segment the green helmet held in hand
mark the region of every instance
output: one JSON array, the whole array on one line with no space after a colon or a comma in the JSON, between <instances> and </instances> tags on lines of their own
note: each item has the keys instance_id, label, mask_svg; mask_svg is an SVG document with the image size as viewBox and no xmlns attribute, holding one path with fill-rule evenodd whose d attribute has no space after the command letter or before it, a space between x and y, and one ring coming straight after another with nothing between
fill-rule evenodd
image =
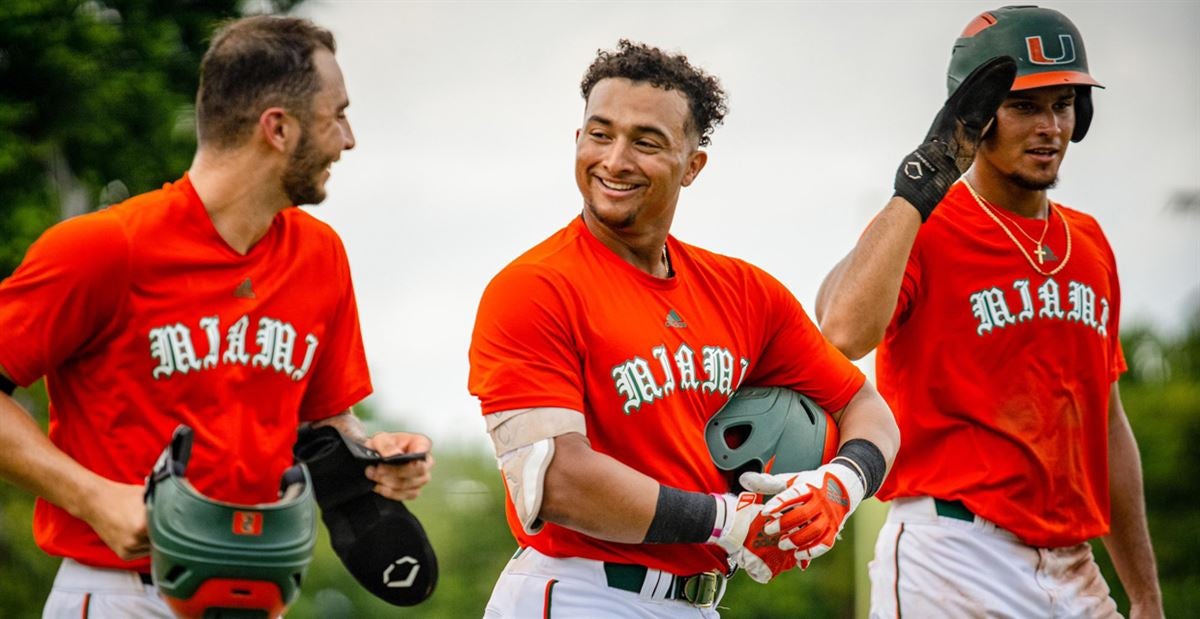
<instances>
[{"instance_id":1,"label":"green helmet held in hand","mask_svg":"<svg viewBox=\"0 0 1200 619\"><path fill-rule=\"evenodd\" d=\"M312 554L316 537L316 504L308 471L303 464L291 467L282 475L280 500L270 504L240 505L213 500L196 491L184 476L190 456L193 432L187 425L178 427L147 483L146 501L153 581L176 616L191 619L278 618L297 597Z\"/></svg>"},{"instance_id":2,"label":"green helmet held in hand","mask_svg":"<svg viewBox=\"0 0 1200 619\"><path fill-rule=\"evenodd\" d=\"M1009 56L1016 62L1017 74L1011 89L1015 91L1058 85L1075 85L1077 92L1075 102L1076 124L1070 140L1077 142L1083 139L1090 125L1093 113L1091 87L1104 87L1089 74L1086 52L1080 32L1067 17L1055 10L1026 5L1005 7L981 13L968 24L954 45L947 75L948 94L952 96L969 74L995 56Z\"/></svg>"}]
</instances>

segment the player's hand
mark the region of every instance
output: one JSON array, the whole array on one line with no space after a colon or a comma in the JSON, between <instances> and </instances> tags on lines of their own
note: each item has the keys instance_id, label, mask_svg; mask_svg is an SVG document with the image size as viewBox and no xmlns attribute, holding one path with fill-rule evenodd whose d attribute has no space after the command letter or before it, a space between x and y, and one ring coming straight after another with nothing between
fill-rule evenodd
<instances>
[{"instance_id":1,"label":"player's hand","mask_svg":"<svg viewBox=\"0 0 1200 619\"><path fill-rule=\"evenodd\" d=\"M748 472L741 476L740 483L749 490L776 495L763 506L763 515L771 519L764 528L766 535L780 535L779 547L783 550L795 550L795 558L804 564L826 553L834 544L848 517L861 502L866 492L855 471L842 464L830 463L808 472L776 475Z\"/></svg>"},{"instance_id":2,"label":"player's hand","mask_svg":"<svg viewBox=\"0 0 1200 619\"><path fill-rule=\"evenodd\" d=\"M793 553L779 548L779 534L769 535L763 531L769 520L763 513L762 497L756 493L745 492L738 495L727 494L721 497L725 502L727 510L732 510L732 517L727 520L730 524L715 543L726 550L731 560L757 582L765 584L779 574L796 566L796 560Z\"/></svg>"},{"instance_id":3,"label":"player's hand","mask_svg":"<svg viewBox=\"0 0 1200 619\"><path fill-rule=\"evenodd\" d=\"M146 507L144 500L145 486L138 484L124 484L104 479L101 485L87 502L79 516L88 523L106 545L122 560L130 560L146 556L151 549L148 535Z\"/></svg>"},{"instance_id":4,"label":"player's hand","mask_svg":"<svg viewBox=\"0 0 1200 619\"><path fill-rule=\"evenodd\" d=\"M374 435L365 442L366 446L378 452L385 458L396 454L413 453L426 453L425 458L400 464L377 464L366 467L365 476L376 484L373 491L387 498L395 500L410 500L418 497L421 488L429 482L434 461L429 437L419 434L399 432L392 433L382 432Z\"/></svg>"},{"instance_id":5,"label":"player's hand","mask_svg":"<svg viewBox=\"0 0 1200 619\"><path fill-rule=\"evenodd\" d=\"M894 182L895 195L904 199L920 213L925 222L951 186L971 164L979 141L993 121L997 110L1007 96L1016 75L1016 63L1010 56L999 56L991 59L973 71L947 100L935 118L922 144L902 161L897 171Z\"/></svg>"}]
</instances>

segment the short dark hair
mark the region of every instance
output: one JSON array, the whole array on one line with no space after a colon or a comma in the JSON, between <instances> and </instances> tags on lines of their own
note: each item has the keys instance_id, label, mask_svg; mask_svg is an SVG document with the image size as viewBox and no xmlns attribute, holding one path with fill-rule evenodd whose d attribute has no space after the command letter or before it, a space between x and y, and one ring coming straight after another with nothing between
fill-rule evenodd
<instances>
[{"instance_id":1,"label":"short dark hair","mask_svg":"<svg viewBox=\"0 0 1200 619\"><path fill-rule=\"evenodd\" d=\"M581 84L581 92L586 101L595 85L605 78L623 78L638 82L647 82L656 87L668 90L677 90L688 99L691 116L688 128L699 136L699 146L707 146L710 142L709 136L717 125L721 124L727 111L726 96L718 79L691 65L686 56L680 54L670 55L657 48L620 39L617 52L598 50L596 59L587 70Z\"/></svg>"},{"instance_id":2,"label":"short dark hair","mask_svg":"<svg viewBox=\"0 0 1200 619\"><path fill-rule=\"evenodd\" d=\"M313 53L321 48L336 52L333 34L306 19L262 15L229 21L217 31L201 62L200 85L197 95L196 112L199 142L220 148L234 146L244 141L263 109L280 105L305 120L308 116L311 96L322 87L313 62Z\"/></svg>"}]
</instances>

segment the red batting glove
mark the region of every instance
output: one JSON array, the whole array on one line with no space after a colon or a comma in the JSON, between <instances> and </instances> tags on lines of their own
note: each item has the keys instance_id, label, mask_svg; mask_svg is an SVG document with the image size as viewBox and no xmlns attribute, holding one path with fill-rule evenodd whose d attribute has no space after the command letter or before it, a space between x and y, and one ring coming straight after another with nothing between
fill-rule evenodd
<instances>
[{"instance_id":1,"label":"red batting glove","mask_svg":"<svg viewBox=\"0 0 1200 619\"><path fill-rule=\"evenodd\" d=\"M795 550L795 559L807 563L831 549L850 514L861 502L865 493L862 483L853 470L841 464L831 463L814 470L793 474L774 475L755 473L744 473L741 478L742 485L748 489L776 495L763 506L762 514L772 520L764 526L764 532L769 535L780 534L779 548L783 550Z\"/></svg>"},{"instance_id":2,"label":"red batting glove","mask_svg":"<svg viewBox=\"0 0 1200 619\"><path fill-rule=\"evenodd\" d=\"M773 520L764 514L761 495L746 492L736 496L731 494L718 496L718 529L709 541L725 549L731 560L757 582L765 584L779 574L796 566L797 560L794 553L780 547L780 534L769 534L764 530Z\"/></svg>"}]
</instances>

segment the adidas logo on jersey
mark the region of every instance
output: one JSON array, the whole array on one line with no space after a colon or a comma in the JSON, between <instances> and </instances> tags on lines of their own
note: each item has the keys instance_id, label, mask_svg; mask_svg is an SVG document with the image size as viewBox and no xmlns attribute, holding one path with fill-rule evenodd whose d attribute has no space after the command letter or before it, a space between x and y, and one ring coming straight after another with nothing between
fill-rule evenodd
<instances>
[{"instance_id":1,"label":"adidas logo on jersey","mask_svg":"<svg viewBox=\"0 0 1200 619\"><path fill-rule=\"evenodd\" d=\"M232 295L237 298L252 299L257 298L252 287L250 278L247 277L237 286Z\"/></svg>"},{"instance_id":2,"label":"adidas logo on jersey","mask_svg":"<svg viewBox=\"0 0 1200 619\"><path fill-rule=\"evenodd\" d=\"M682 318L673 308L668 313L665 320L665 326L671 328L683 328L687 327L687 323Z\"/></svg>"}]
</instances>

